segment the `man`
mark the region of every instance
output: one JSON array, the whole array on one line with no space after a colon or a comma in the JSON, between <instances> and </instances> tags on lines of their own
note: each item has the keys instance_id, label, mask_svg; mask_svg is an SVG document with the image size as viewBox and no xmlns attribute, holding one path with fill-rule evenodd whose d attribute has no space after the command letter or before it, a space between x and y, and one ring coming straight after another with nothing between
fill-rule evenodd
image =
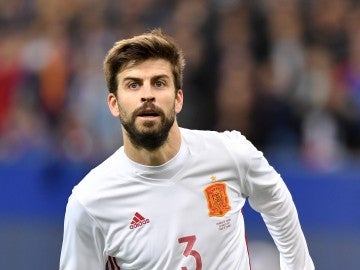
<instances>
[{"instance_id":1,"label":"man","mask_svg":"<svg viewBox=\"0 0 360 270\"><path fill-rule=\"evenodd\" d=\"M112 114L121 120L124 144L111 156L91 172L74 188L67 205L64 226L64 235L60 263L60 270L138 269L238 270L250 269L250 263L246 242L242 209L247 198L254 209L260 212L280 252L281 269L314 269L291 196L283 181L258 150L237 131L223 132L190 130L179 127L176 118L183 106L182 76L185 63L182 52L173 41L159 30L117 42L109 52L104 62L105 77L109 91L108 105Z\"/></svg>"}]
</instances>

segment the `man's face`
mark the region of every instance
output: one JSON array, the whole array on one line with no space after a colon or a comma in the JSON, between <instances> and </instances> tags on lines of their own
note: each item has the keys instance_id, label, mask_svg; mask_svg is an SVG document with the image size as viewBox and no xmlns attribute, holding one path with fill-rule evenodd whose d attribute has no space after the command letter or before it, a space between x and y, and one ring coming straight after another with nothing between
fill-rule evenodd
<instances>
[{"instance_id":1,"label":"man's face","mask_svg":"<svg viewBox=\"0 0 360 270\"><path fill-rule=\"evenodd\" d=\"M118 74L118 84L117 97L113 94L109 94L108 103L112 114L120 118L122 125L126 132L130 140L135 146L150 149L155 149L162 145L166 140L169 132L174 123L177 114L181 111L183 99L182 91L175 92L173 76L170 63L162 59L150 59L125 69Z\"/></svg>"}]
</instances>

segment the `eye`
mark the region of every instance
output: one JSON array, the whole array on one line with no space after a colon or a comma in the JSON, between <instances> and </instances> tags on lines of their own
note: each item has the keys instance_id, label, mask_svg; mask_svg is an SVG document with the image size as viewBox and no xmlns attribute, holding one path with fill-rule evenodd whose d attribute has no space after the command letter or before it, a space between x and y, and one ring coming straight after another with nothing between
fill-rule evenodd
<instances>
[{"instance_id":1,"label":"eye","mask_svg":"<svg viewBox=\"0 0 360 270\"><path fill-rule=\"evenodd\" d=\"M155 86L159 88L162 87L166 85L164 81L160 80L158 80L155 82Z\"/></svg>"},{"instance_id":2,"label":"eye","mask_svg":"<svg viewBox=\"0 0 360 270\"><path fill-rule=\"evenodd\" d=\"M132 82L128 84L129 89L137 89L138 85L138 83L134 82Z\"/></svg>"}]
</instances>

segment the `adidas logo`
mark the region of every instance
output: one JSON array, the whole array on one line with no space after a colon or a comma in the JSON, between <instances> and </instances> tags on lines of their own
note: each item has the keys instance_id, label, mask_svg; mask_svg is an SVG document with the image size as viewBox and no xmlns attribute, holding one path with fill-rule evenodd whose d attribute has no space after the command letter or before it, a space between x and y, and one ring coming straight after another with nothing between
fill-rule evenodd
<instances>
[{"instance_id":1,"label":"adidas logo","mask_svg":"<svg viewBox=\"0 0 360 270\"><path fill-rule=\"evenodd\" d=\"M134 229L142 226L148 223L150 223L150 220L145 218L140 214L137 212L136 212L133 218L129 227L130 229Z\"/></svg>"}]
</instances>

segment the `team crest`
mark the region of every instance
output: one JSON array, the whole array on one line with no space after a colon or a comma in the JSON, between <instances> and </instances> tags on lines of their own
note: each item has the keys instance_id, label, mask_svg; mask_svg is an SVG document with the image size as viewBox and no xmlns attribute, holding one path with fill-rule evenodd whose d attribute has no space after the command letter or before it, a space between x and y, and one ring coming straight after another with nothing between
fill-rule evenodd
<instances>
[{"instance_id":1,"label":"team crest","mask_svg":"<svg viewBox=\"0 0 360 270\"><path fill-rule=\"evenodd\" d=\"M208 207L209 213L208 211L209 216L214 216L221 217L225 215L231 208L230 203L229 205L229 200L226 189L226 184L221 182L217 182L206 187L204 190L205 195L207 200Z\"/></svg>"}]
</instances>

